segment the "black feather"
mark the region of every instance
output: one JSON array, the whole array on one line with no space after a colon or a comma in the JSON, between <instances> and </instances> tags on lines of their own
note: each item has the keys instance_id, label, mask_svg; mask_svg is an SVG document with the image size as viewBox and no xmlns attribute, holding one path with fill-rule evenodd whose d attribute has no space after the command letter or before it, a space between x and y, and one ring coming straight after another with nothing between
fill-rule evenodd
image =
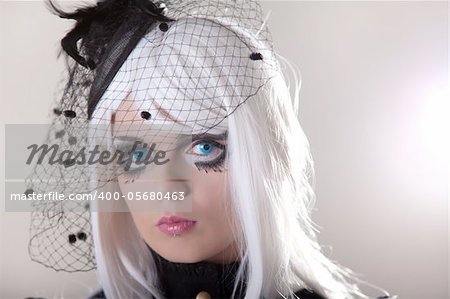
<instances>
[{"instance_id":1,"label":"black feather","mask_svg":"<svg viewBox=\"0 0 450 299\"><path fill-rule=\"evenodd\" d=\"M77 42L88 32L89 28L84 22L80 22L61 40L61 45L64 51L76 61L80 64L91 69L95 68L95 63L91 60L87 61L85 58L80 55L77 46Z\"/></svg>"},{"instance_id":2,"label":"black feather","mask_svg":"<svg viewBox=\"0 0 450 299\"><path fill-rule=\"evenodd\" d=\"M76 24L66 35L61 41L62 49L79 64L87 68L93 69L102 59L102 57L112 37L121 25L133 11L140 11L150 16L154 19L162 21L169 21L170 19L162 15L163 8L159 8L149 0L107 0L101 1L94 5L77 8L74 12L68 12L64 11L55 4L53 0L45 0L51 12L62 18L75 20Z\"/></svg>"}]
</instances>

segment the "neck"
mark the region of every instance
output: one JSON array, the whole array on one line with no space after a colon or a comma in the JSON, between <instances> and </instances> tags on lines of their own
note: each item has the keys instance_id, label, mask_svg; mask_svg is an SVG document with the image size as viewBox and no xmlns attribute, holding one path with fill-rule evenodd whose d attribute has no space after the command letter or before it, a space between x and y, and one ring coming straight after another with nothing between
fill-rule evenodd
<instances>
[{"instance_id":1,"label":"neck","mask_svg":"<svg viewBox=\"0 0 450 299\"><path fill-rule=\"evenodd\" d=\"M235 262L239 260L239 256L237 248L235 242L233 242L221 252L205 260L205 261L218 264L227 264Z\"/></svg>"}]
</instances>

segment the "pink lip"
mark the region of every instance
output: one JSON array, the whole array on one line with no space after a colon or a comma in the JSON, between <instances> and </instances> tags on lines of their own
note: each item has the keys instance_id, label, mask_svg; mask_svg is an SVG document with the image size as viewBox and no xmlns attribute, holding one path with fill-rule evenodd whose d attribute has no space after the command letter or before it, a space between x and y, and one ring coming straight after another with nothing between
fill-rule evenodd
<instances>
[{"instance_id":1,"label":"pink lip","mask_svg":"<svg viewBox=\"0 0 450 299\"><path fill-rule=\"evenodd\" d=\"M184 218L176 216L164 216L159 219L159 220L157 224L158 229L162 232L169 235L179 235L187 231L193 227L196 221L191 220Z\"/></svg>"}]
</instances>

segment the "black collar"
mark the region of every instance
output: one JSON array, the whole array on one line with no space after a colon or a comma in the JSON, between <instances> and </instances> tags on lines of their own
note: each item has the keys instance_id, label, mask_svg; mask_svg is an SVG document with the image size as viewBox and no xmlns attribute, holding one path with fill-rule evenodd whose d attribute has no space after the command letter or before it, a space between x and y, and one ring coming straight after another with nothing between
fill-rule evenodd
<instances>
[{"instance_id":1,"label":"black collar","mask_svg":"<svg viewBox=\"0 0 450 299\"><path fill-rule=\"evenodd\" d=\"M240 262L235 262L228 264L218 264L204 261L193 263L179 263L168 261L155 252L154 250L150 249L154 257L162 288L164 292L164 296L168 298L195 298L201 292L207 292L213 298L231 298L235 279ZM243 282L237 290L236 294L245 293L245 282Z\"/></svg>"},{"instance_id":2,"label":"black collar","mask_svg":"<svg viewBox=\"0 0 450 299\"><path fill-rule=\"evenodd\" d=\"M149 247L153 255L162 286L165 298L184 299L195 299L200 292L206 292L214 299L228 299L232 297L233 288L235 279L240 262L236 262L228 264L218 264L204 261L193 263L178 263L169 261L165 259ZM306 289L300 289L295 294L301 299L325 299L319 295ZM235 298L243 298L245 293L246 285L243 281L237 289Z\"/></svg>"},{"instance_id":3,"label":"black collar","mask_svg":"<svg viewBox=\"0 0 450 299\"><path fill-rule=\"evenodd\" d=\"M171 299L195 299L200 292L206 292L214 299L228 299L232 297L233 288L235 279L240 262L236 262L228 264L218 264L210 262L184 263L177 263L166 260L153 250L147 246L152 254L154 258L164 297ZM301 289L294 293L301 299L325 299L315 292L311 292L306 289ZM245 293L246 285L243 281L237 289L235 298L243 298ZM93 299L106 298L103 290L99 290L88 298Z\"/></svg>"}]
</instances>

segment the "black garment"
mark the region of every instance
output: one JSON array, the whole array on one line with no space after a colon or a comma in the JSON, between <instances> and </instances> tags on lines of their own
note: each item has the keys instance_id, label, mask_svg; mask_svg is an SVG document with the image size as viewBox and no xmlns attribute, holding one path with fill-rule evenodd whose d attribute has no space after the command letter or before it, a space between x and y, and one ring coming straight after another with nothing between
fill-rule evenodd
<instances>
[{"instance_id":1,"label":"black garment","mask_svg":"<svg viewBox=\"0 0 450 299\"><path fill-rule=\"evenodd\" d=\"M153 255L157 265L157 269L166 298L177 299L195 299L198 293L204 291L208 293L212 299L218 299L231 298L236 272L239 266L239 262L222 265L208 262L188 263L176 263L166 260L149 247L148 247ZM305 289L301 289L294 294L301 299L327 299L314 292L311 292ZM101 289L87 299L106 299L105 293ZM236 298L242 298L245 290L245 284L242 288L238 288ZM396 296L380 296L373 299L396 299ZM240 289L242 296L238 296ZM268 299L276 299L274 298L265 298ZM289 299L294 299L290 296Z\"/></svg>"},{"instance_id":2,"label":"black garment","mask_svg":"<svg viewBox=\"0 0 450 299\"><path fill-rule=\"evenodd\" d=\"M208 293L212 299L218 299L231 298L233 290L235 277L239 266L239 262L224 265L208 262L186 263L176 263L166 260L154 251L150 249L156 261L157 269L166 298L187 299L195 299L198 293L204 291ZM301 299L325 299L317 294L304 289L294 293ZM97 299L106 298L102 290L101 290L87 299ZM238 289L236 295L241 291L242 297L236 296L236 298L242 298L245 291L245 283Z\"/></svg>"}]
</instances>

